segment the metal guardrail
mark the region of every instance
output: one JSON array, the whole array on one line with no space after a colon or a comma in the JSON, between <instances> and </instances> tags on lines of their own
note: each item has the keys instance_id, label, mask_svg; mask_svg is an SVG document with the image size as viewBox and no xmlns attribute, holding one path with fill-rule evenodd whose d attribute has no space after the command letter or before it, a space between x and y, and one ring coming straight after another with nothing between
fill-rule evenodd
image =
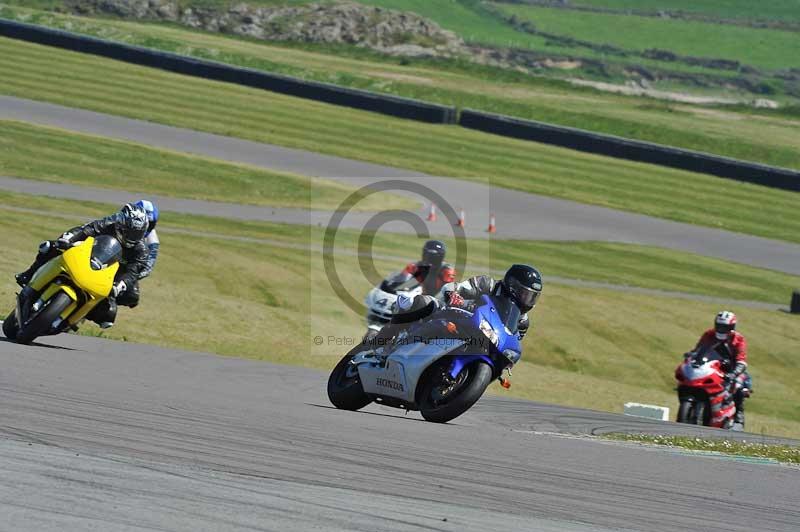
<instances>
[{"instance_id":1,"label":"metal guardrail","mask_svg":"<svg viewBox=\"0 0 800 532\"><path fill-rule=\"evenodd\" d=\"M578 129L471 110L462 110L459 119L459 126L499 135L549 144L586 152L713 175L785 190L800 191L800 172L704 153ZM720 199L724 205L724 196Z\"/></svg>"}]
</instances>

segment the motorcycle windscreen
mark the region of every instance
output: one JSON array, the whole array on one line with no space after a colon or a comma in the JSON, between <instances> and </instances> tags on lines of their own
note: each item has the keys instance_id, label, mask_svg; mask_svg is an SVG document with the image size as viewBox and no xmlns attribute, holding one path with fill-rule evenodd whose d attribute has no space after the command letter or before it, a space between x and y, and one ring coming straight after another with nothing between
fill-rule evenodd
<instances>
[{"instance_id":1,"label":"motorcycle windscreen","mask_svg":"<svg viewBox=\"0 0 800 532\"><path fill-rule=\"evenodd\" d=\"M729 358L726 345L717 343L702 347L694 353L691 360L694 366L701 366L711 361L718 360L723 363L727 361Z\"/></svg>"},{"instance_id":2,"label":"motorcycle windscreen","mask_svg":"<svg viewBox=\"0 0 800 532\"><path fill-rule=\"evenodd\" d=\"M105 235L100 235L94 239L91 251L90 262L91 268L96 271L104 269L120 261L122 253L122 247L117 239L113 237Z\"/></svg>"},{"instance_id":3,"label":"motorcycle windscreen","mask_svg":"<svg viewBox=\"0 0 800 532\"><path fill-rule=\"evenodd\" d=\"M519 308L509 299L504 297L494 296L492 298L495 308L497 309L498 315L505 327L514 335L517 331L519 322L521 315Z\"/></svg>"}]
</instances>

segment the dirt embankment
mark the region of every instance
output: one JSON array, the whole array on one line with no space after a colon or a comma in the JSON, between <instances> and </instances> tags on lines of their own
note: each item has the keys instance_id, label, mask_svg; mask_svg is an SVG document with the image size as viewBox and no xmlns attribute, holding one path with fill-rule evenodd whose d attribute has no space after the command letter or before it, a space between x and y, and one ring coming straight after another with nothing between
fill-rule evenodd
<instances>
[{"instance_id":1,"label":"dirt embankment","mask_svg":"<svg viewBox=\"0 0 800 532\"><path fill-rule=\"evenodd\" d=\"M351 44L394 55L448 57L468 53L463 40L452 32L443 29L437 24L414 13L397 11L350 2L309 4L294 6L253 6L242 2L228 8L210 7L189 7L176 0L67 0L66 7L71 13L82 15L112 15L130 19L161 20L210 31L240 35L263 40L342 44Z\"/></svg>"}]
</instances>

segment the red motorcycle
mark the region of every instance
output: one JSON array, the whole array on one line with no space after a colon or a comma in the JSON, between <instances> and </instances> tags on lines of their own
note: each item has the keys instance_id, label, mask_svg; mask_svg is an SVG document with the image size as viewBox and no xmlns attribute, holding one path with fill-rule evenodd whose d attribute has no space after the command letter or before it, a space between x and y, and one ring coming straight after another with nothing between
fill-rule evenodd
<instances>
[{"instance_id":1,"label":"red motorcycle","mask_svg":"<svg viewBox=\"0 0 800 532\"><path fill-rule=\"evenodd\" d=\"M690 353L675 371L675 377L678 382L677 392L680 404L677 419L678 423L688 423L726 429L732 428L736 411L733 395L737 382L728 382L725 378L729 355L718 351L726 349L724 345L703 349Z\"/></svg>"}]
</instances>

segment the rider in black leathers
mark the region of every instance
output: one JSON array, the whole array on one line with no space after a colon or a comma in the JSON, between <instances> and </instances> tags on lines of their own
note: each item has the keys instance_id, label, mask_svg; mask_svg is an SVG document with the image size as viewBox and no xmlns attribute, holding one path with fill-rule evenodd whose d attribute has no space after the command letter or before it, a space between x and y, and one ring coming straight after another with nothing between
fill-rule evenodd
<instances>
[{"instance_id":1,"label":"rider in black leathers","mask_svg":"<svg viewBox=\"0 0 800 532\"><path fill-rule=\"evenodd\" d=\"M117 213L71 229L62 234L57 240L43 242L33 263L27 270L16 275L16 280L19 285L25 287L40 267L73 244L98 235L107 235L116 237L123 246L120 268L116 275L111 295L91 311L87 317L105 328L112 326L116 318L117 304L133 308L139 304L139 279L147 273L149 252L144 240L148 228L147 213L141 208L132 204L127 204Z\"/></svg>"}]
</instances>

